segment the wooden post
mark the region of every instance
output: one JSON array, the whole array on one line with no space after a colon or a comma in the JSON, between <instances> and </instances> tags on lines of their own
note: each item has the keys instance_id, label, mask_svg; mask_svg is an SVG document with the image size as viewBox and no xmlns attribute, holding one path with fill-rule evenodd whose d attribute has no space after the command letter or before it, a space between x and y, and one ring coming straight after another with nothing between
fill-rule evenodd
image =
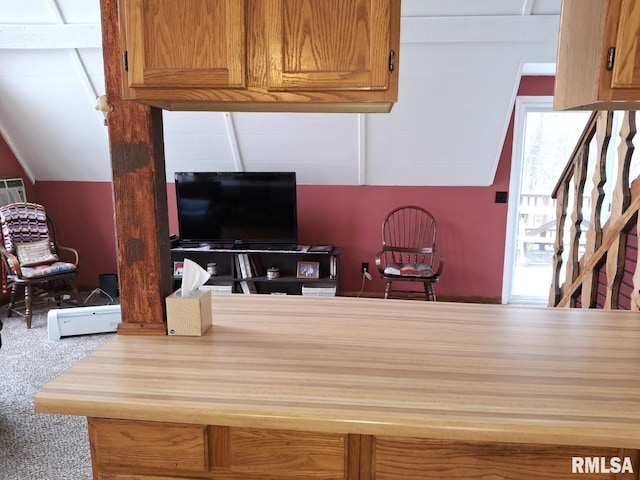
<instances>
[{"instance_id":1,"label":"wooden post","mask_svg":"<svg viewBox=\"0 0 640 480\"><path fill-rule=\"evenodd\" d=\"M119 35L118 0L101 0L101 11L106 90L107 101L112 108L108 115L109 140L111 156L120 296L122 316L122 322L118 330L118 334L166 334L164 298L171 293L171 278L166 180L164 157L162 110L123 100L122 95L123 69L123 58Z\"/></svg>"}]
</instances>

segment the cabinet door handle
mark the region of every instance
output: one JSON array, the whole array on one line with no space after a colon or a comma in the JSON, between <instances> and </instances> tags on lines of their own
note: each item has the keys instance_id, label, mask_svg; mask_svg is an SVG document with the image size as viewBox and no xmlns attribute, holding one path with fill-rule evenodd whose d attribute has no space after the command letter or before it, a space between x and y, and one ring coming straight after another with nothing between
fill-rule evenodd
<instances>
[{"instance_id":1,"label":"cabinet door handle","mask_svg":"<svg viewBox=\"0 0 640 480\"><path fill-rule=\"evenodd\" d=\"M615 55L615 51L616 51L615 47L610 47L607 52L606 66L606 70L608 71L612 71L614 66Z\"/></svg>"},{"instance_id":2,"label":"cabinet door handle","mask_svg":"<svg viewBox=\"0 0 640 480\"><path fill-rule=\"evenodd\" d=\"M395 51L393 50L391 50L389 56L389 73L393 73L395 68Z\"/></svg>"}]
</instances>

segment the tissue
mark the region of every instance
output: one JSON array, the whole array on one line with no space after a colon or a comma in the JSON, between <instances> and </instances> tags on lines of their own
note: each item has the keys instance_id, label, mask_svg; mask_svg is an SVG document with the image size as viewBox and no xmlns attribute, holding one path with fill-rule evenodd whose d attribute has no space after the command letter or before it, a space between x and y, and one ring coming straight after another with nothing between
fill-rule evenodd
<instances>
[{"instance_id":1,"label":"tissue","mask_svg":"<svg viewBox=\"0 0 640 480\"><path fill-rule=\"evenodd\" d=\"M193 261L185 258L184 261L183 274L181 288L179 292L179 296L186 297L197 295L199 288L206 283L210 276L208 272Z\"/></svg>"}]
</instances>

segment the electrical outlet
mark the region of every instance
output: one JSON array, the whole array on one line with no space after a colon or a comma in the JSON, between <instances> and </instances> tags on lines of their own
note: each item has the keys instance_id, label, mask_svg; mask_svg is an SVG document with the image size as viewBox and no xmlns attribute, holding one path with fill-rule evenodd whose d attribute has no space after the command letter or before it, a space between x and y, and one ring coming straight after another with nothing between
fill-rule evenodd
<instances>
[{"instance_id":1,"label":"electrical outlet","mask_svg":"<svg viewBox=\"0 0 640 480\"><path fill-rule=\"evenodd\" d=\"M367 262L362 262L361 267L362 274L363 273L365 273L369 271L369 263Z\"/></svg>"}]
</instances>

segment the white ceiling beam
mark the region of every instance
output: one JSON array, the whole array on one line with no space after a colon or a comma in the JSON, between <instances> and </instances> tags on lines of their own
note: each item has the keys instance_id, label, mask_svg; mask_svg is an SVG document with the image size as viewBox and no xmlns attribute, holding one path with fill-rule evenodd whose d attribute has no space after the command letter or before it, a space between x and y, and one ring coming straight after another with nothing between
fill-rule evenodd
<instances>
[{"instance_id":1,"label":"white ceiling beam","mask_svg":"<svg viewBox=\"0 0 640 480\"><path fill-rule=\"evenodd\" d=\"M480 42L556 42L558 37L559 23L559 15L526 15L520 16L512 15L508 16L435 17L403 17L401 25L401 42L407 43ZM0 48L25 49L74 48L102 48L101 29L100 24L66 24L62 25L0 25Z\"/></svg>"},{"instance_id":2,"label":"white ceiling beam","mask_svg":"<svg viewBox=\"0 0 640 480\"><path fill-rule=\"evenodd\" d=\"M77 47L73 47L71 50L73 61L78 71L79 75L85 86L85 89L90 96L89 100L91 104L95 102L99 94L95 86L92 81L84 63L81 58ZM57 0L48 0L49 8L56 19L58 25L66 25L65 19L63 15ZM100 118L102 125L107 126L107 113L96 109L97 113ZM107 130L105 129L105 135L107 135Z\"/></svg>"},{"instance_id":3,"label":"white ceiling beam","mask_svg":"<svg viewBox=\"0 0 640 480\"><path fill-rule=\"evenodd\" d=\"M235 126L232 112L224 112L224 117L228 140L234 165L237 172L241 172L245 171L245 168L241 152L239 147L238 136Z\"/></svg>"},{"instance_id":4,"label":"white ceiling beam","mask_svg":"<svg viewBox=\"0 0 640 480\"><path fill-rule=\"evenodd\" d=\"M0 25L0 49L26 49L93 48L102 48L101 26L97 24L62 24L40 25L6 25Z\"/></svg>"},{"instance_id":5,"label":"white ceiling beam","mask_svg":"<svg viewBox=\"0 0 640 480\"><path fill-rule=\"evenodd\" d=\"M474 42L557 42L559 30L559 15L539 15L519 16L509 16L443 17L405 17L401 19L401 43L451 43Z\"/></svg>"},{"instance_id":6,"label":"white ceiling beam","mask_svg":"<svg viewBox=\"0 0 640 480\"><path fill-rule=\"evenodd\" d=\"M535 0L524 0L522 11L522 15L531 15L533 11Z\"/></svg>"},{"instance_id":7,"label":"white ceiling beam","mask_svg":"<svg viewBox=\"0 0 640 480\"><path fill-rule=\"evenodd\" d=\"M49 8L56 18L58 24L64 24L68 23L65 20L57 0L48 0Z\"/></svg>"}]
</instances>

